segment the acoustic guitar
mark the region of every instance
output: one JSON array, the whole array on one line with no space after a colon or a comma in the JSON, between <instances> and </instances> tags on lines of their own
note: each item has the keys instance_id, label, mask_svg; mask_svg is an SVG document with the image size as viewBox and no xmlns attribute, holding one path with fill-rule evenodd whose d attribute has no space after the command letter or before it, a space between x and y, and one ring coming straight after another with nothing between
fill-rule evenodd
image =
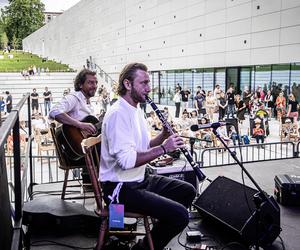
<instances>
[{"instance_id":1,"label":"acoustic guitar","mask_svg":"<svg viewBox=\"0 0 300 250\"><path fill-rule=\"evenodd\" d=\"M84 153L82 151L81 144L82 140L90 136L96 136L100 134L101 133L102 119L100 120L93 116L90 115L86 117L80 122L85 122L94 124L97 130L96 134L88 135L84 134L80 129L74 126L70 125L63 124L59 127L56 130L56 138L58 143L61 147L64 154L70 159L75 161L80 159L84 157Z\"/></svg>"}]
</instances>

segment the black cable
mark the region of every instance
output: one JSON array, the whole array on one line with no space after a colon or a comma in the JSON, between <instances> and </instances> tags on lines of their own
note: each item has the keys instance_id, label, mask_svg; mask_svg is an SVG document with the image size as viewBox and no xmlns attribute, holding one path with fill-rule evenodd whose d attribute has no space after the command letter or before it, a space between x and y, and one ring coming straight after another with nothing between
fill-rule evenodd
<instances>
[{"instance_id":1,"label":"black cable","mask_svg":"<svg viewBox=\"0 0 300 250\"><path fill-rule=\"evenodd\" d=\"M57 245L66 247L74 249L83 249L81 250L88 249L94 249L94 246L90 247L79 247L75 246L62 243L50 240L38 240L33 242L29 245L34 246L42 246L53 245ZM38 243L43 243L44 242L47 244L40 244Z\"/></svg>"},{"instance_id":2,"label":"black cable","mask_svg":"<svg viewBox=\"0 0 300 250\"><path fill-rule=\"evenodd\" d=\"M222 247L220 250L223 250L230 247L231 246L235 245L243 247L241 248L243 249L247 249L245 250L249 249L247 248L243 245L241 243L237 242L233 241L235 242L231 242Z\"/></svg>"},{"instance_id":3,"label":"black cable","mask_svg":"<svg viewBox=\"0 0 300 250\"><path fill-rule=\"evenodd\" d=\"M248 197L247 197L245 181L244 176L244 171L242 167L241 172L241 174L243 186L243 189L245 200L247 204L248 209L250 213L251 215L252 213L253 212L249 203ZM242 153L241 140L242 138L238 131L237 130L238 142L238 146L240 153L240 159L242 165L243 163L243 158Z\"/></svg>"},{"instance_id":4,"label":"black cable","mask_svg":"<svg viewBox=\"0 0 300 250\"><path fill-rule=\"evenodd\" d=\"M285 245L283 240L281 236L280 235L278 236L280 240L282 245L282 249L285 250Z\"/></svg>"},{"instance_id":5,"label":"black cable","mask_svg":"<svg viewBox=\"0 0 300 250\"><path fill-rule=\"evenodd\" d=\"M180 242L180 238L183 232L182 230L181 233L178 235L177 240L178 244L183 247L187 250L192 250L193 248L187 246L187 243L184 244Z\"/></svg>"}]
</instances>

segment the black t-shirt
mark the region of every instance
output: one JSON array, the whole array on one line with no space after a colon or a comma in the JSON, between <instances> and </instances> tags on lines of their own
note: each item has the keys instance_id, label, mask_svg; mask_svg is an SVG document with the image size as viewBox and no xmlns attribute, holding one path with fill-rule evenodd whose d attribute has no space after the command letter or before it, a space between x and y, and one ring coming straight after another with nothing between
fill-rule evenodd
<instances>
[{"instance_id":1,"label":"black t-shirt","mask_svg":"<svg viewBox=\"0 0 300 250\"><path fill-rule=\"evenodd\" d=\"M228 104L232 105L235 104L234 98L234 94L232 93L227 93L227 96Z\"/></svg>"},{"instance_id":2,"label":"black t-shirt","mask_svg":"<svg viewBox=\"0 0 300 250\"><path fill-rule=\"evenodd\" d=\"M291 105L291 112L297 112L297 108L298 102L297 101L293 101L289 100L288 104Z\"/></svg>"},{"instance_id":3,"label":"black t-shirt","mask_svg":"<svg viewBox=\"0 0 300 250\"><path fill-rule=\"evenodd\" d=\"M38 97L38 93L31 93L31 97ZM32 99L33 104L34 103L38 102L38 99Z\"/></svg>"},{"instance_id":4,"label":"black t-shirt","mask_svg":"<svg viewBox=\"0 0 300 250\"><path fill-rule=\"evenodd\" d=\"M188 97L190 93L191 92L182 90L181 92L180 90L181 98L182 102L188 102Z\"/></svg>"},{"instance_id":5,"label":"black t-shirt","mask_svg":"<svg viewBox=\"0 0 300 250\"><path fill-rule=\"evenodd\" d=\"M50 99L51 91L47 91L46 93L46 90L43 94L44 98L45 96L44 100L46 101L50 101Z\"/></svg>"},{"instance_id":6,"label":"black t-shirt","mask_svg":"<svg viewBox=\"0 0 300 250\"><path fill-rule=\"evenodd\" d=\"M7 109L9 109L9 111L12 107L12 96L10 95L8 95L6 99L6 103L10 102L11 103L7 104Z\"/></svg>"}]
</instances>

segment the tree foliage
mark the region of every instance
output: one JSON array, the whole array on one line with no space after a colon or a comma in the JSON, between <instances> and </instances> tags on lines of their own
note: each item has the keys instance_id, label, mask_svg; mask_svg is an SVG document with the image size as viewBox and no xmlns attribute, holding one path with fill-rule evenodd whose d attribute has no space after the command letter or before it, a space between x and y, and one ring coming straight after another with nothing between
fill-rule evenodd
<instances>
[{"instance_id":1,"label":"tree foliage","mask_svg":"<svg viewBox=\"0 0 300 250\"><path fill-rule=\"evenodd\" d=\"M21 41L26 37L38 29L43 26L44 20L44 11L45 5L39 0L9 0L9 5L5 7L2 13L2 19L4 26L4 30L6 33L10 44L14 43L18 48L22 47L21 46Z\"/></svg>"}]
</instances>

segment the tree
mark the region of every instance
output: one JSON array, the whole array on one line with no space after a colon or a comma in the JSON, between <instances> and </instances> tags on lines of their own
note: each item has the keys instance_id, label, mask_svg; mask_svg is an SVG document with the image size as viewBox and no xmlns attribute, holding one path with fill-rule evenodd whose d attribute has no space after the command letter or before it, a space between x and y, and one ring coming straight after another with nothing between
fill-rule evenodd
<instances>
[{"instance_id":1,"label":"tree","mask_svg":"<svg viewBox=\"0 0 300 250\"><path fill-rule=\"evenodd\" d=\"M1 35L0 40L1 38L1 42L0 45L1 43L1 48L4 49L6 48L8 44L8 40L7 36L5 32L2 32Z\"/></svg>"},{"instance_id":2,"label":"tree","mask_svg":"<svg viewBox=\"0 0 300 250\"><path fill-rule=\"evenodd\" d=\"M9 0L9 5L5 7L4 11L2 13L2 18L4 25L4 29L7 35L8 39L11 44L14 42L20 48L20 42L26 37L38 29L43 26L44 22L44 14L43 14L45 6L40 0Z\"/></svg>"}]
</instances>

